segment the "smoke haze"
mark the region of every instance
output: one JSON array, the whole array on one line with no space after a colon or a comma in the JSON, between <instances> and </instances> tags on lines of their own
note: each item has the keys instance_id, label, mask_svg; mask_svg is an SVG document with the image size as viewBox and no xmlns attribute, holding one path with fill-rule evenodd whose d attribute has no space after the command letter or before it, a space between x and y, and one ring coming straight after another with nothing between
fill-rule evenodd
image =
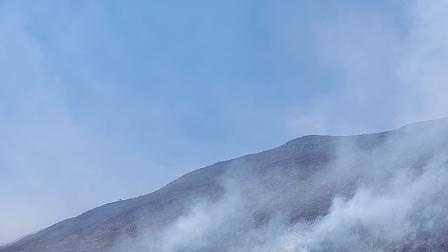
<instances>
[{"instance_id":1,"label":"smoke haze","mask_svg":"<svg viewBox=\"0 0 448 252\"><path fill-rule=\"evenodd\" d=\"M446 116L448 111L446 75L448 50L447 5L444 1L376 1L370 4L363 1L285 1L281 3L231 0L220 3L196 0L186 5L183 1L152 2L138 1L128 5L116 1L78 2L58 1L7 1L0 1L0 136L0 162L2 175L0 179L0 243L8 242L104 203L148 193L186 172L213 162L269 148L289 139L308 134L348 135L390 129L410 122ZM325 250L325 246L352 247L360 251L372 245L393 246L423 233L432 238L431 223L443 223L443 193L436 189L444 185L444 156L431 157L421 170L409 169L403 157L413 158L420 155L419 145L436 142L438 137L424 135L419 141L410 137L397 138L398 144L388 143L379 150L365 153L349 143L338 148L338 158L318 177L313 178L309 200L329 184L340 189L346 181L357 189L336 195L324 209L316 223L289 223L290 216L274 212L268 223L252 230L252 208L244 206L247 201L266 204L286 191L293 202L301 203L299 193L303 188L275 190L263 189L263 180L251 173L239 175L244 178L255 177L250 182L229 174L220 185L226 193L210 203L208 199L195 199L181 217L160 233L161 237L139 235L143 248L152 248L156 251L173 251L190 246L199 251L218 244L235 251L295 249ZM241 240L217 241L219 236L242 229L247 231ZM274 174L279 184L284 183L284 175ZM255 222L265 222L265 213L260 213ZM247 190L259 195L247 200ZM420 210L423 220L414 220ZM394 212L397 216L391 217L384 213Z\"/></svg>"}]
</instances>

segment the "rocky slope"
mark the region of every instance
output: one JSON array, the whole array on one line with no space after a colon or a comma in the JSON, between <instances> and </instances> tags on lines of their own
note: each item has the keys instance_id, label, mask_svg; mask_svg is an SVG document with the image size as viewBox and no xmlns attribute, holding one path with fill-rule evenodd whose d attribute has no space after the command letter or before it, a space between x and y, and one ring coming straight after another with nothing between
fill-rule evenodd
<instances>
[{"instance_id":1,"label":"rocky slope","mask_svg":"<svg viewBox=\"0 0 448 252\"><path fill-rule=\"evenodd\" d=\"M397 130L380 133L341 137L331 136L307 136L296 139L274 149L215 164L187 174L155 192L139 197L107 204L87 212L77 217L61 222L12 244L0 248L0 252L74 252L207 251L448 251L448 124L447 118L405 126Z\"/></svg>"}]
</instances>

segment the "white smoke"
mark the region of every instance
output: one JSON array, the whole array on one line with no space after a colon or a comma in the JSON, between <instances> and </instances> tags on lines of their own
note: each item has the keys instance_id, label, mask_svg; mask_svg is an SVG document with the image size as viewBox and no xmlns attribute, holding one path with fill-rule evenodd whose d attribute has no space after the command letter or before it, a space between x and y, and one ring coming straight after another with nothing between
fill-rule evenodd
<instances>
[{"instance_id":1,"label":"white smoke","mask_svg":"<svg viewBox=\"0 0 448 252\"><path fill-rule=\"evenodd\" d=\"M257 252L294 251L387 251L406 249L411 250L424 249L440 250L448 227L447 211L448 207L448 193L445 189L448 185L448 136L446 132L448 121L442 120L436 123L432 122L408 126L389 136L384 141L369 147L369 142L358 142L360 138L337 138L337 157L307 180L306 190L294 191L291 187L301 187L302 180L296 180L294 184L285 176L272 177L276 172L261 175L257 170L240 163L232 164L238 169L232 170L223 177L222 183L225 193L217 202L204 199L195 199L187 212L181 215L171 225L159 227L159 233L145 232L138 238L142 251L230 251L237 252L250 251ZM326 194L325 187L334 192L327 213L312 220L302 220L291 222L290 212L294 207L294 203L287 200L291 194L296 202L308 204ZM262 221L256 217L260 210L268 212ZM270 181L281 185L273 188L265 184ZM135 251L130 241L125 247L130 251ZM375 135L375 140L381 139L381 135ZM299 170L305 167L294 167ZM299 211L306 210L306 206Z\"/></svg>"}]
</instances>

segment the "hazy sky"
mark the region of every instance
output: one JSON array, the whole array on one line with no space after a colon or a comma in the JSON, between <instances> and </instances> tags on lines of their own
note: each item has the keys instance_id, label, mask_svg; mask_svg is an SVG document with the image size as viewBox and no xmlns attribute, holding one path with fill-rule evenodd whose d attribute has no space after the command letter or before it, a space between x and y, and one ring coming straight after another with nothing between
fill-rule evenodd
<instances>
[{"instance_id":1,"label":"hazy sky","mask_svg":"<svg viewBox=\"0 0 448 252\"><path fill-rule=\"evenodd\" d=\"M0 0L0 243L8 241L104 203L148 193L186 172L215 162L274 147L303 134L352 134L390 129L412 121L448 116L446 72L448 65L448 5L442 1L398 1L232 0L221 1L199 0L98 1Z\"/></svg>"}]
</instances>

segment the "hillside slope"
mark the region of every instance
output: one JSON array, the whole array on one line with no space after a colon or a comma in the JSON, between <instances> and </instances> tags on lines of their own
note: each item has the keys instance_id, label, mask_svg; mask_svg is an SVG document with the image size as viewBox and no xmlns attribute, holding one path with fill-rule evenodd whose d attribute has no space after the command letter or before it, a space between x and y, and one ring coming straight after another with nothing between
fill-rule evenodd
<instances>
[{"instance_id":1,"label":"hillside slope","mask_svg":"<svg viewBox=\"0 0 448 252\"><path fill-rule=\"evenodd\" d=\"M150 194L101 206L71 219L66 220L0 249L0 252L74 252L207 251L448 251L448 158L448 119L443 119L405 126L395 131L344 137L328 136L307 136L296 139L274 149L215 164L189 173Z\"/></svg>"}]
</instances>

